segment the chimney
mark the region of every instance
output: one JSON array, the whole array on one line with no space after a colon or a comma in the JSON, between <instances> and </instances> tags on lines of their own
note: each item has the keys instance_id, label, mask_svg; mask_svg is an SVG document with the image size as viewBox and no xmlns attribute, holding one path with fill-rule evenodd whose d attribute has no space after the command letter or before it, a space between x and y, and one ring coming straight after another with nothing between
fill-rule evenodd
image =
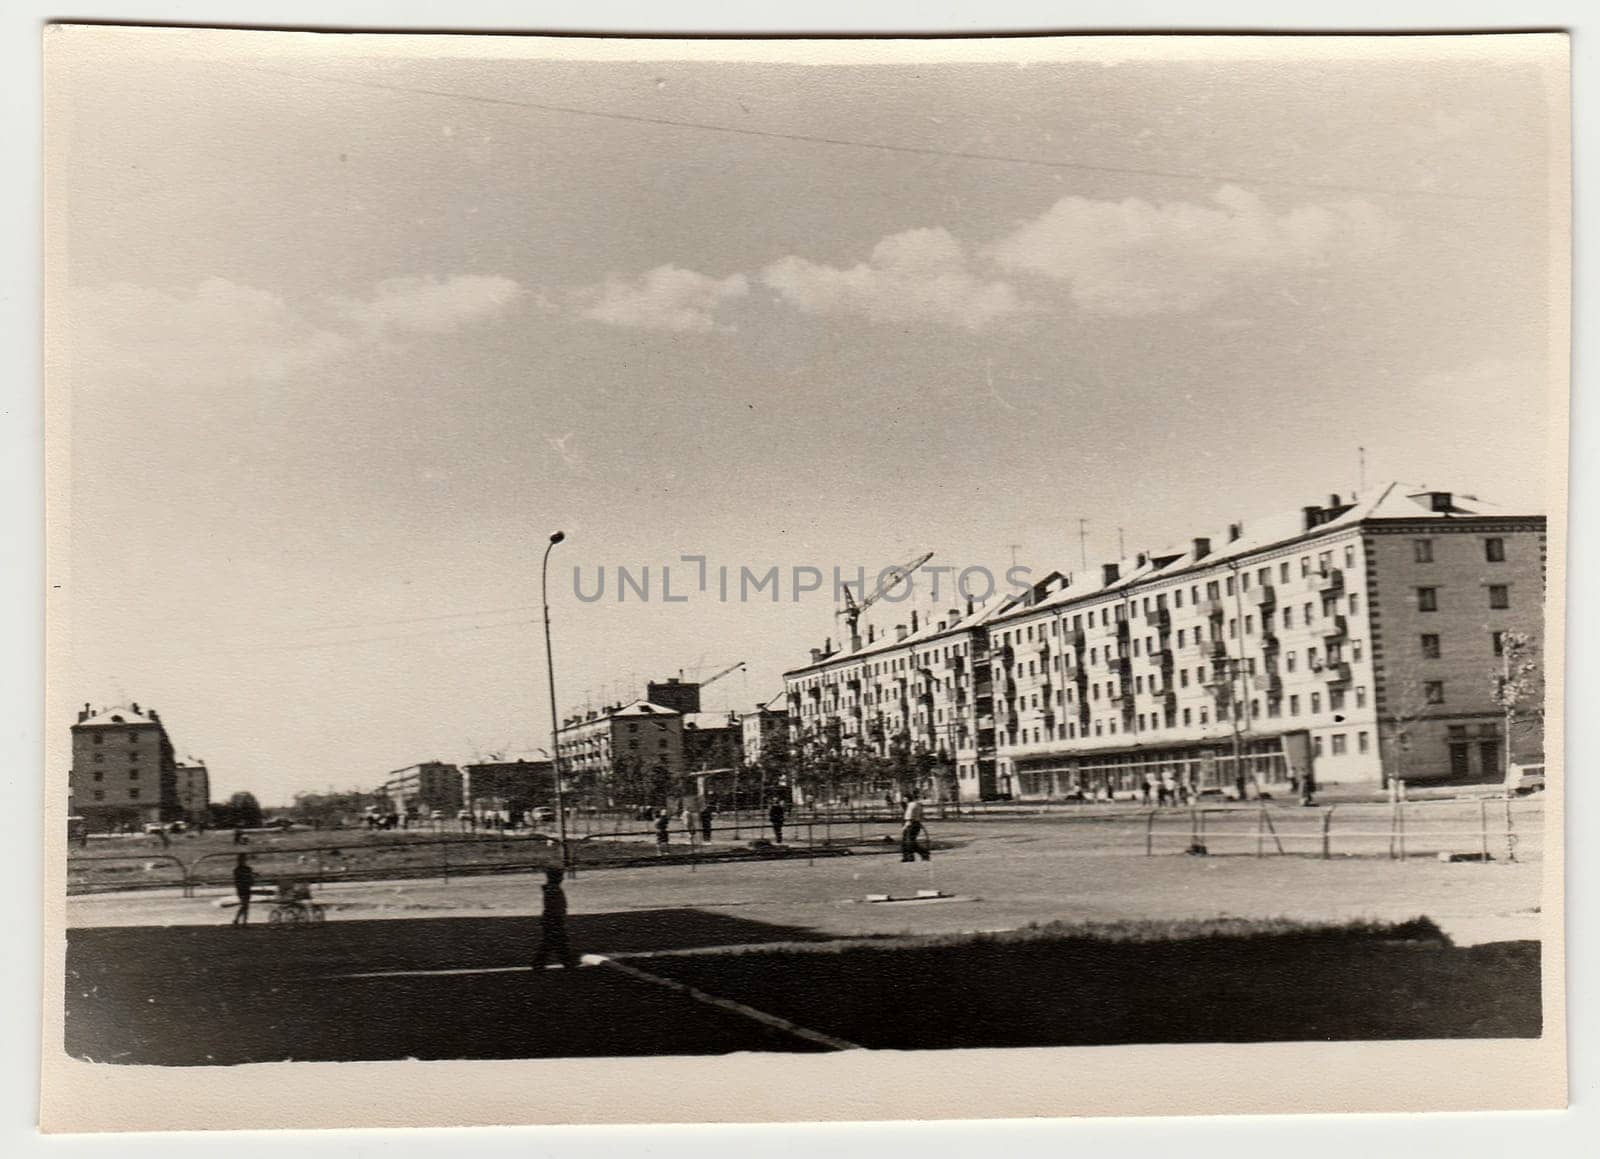
<instances>
[{"instance_id":1,"label":"chimney","mask_svg":"<svg viewBox=\"0 0 1600 1159\"><path fill-rule=\"evenodd\" d=\"M870 644L875 641L875 627L869 624L868 629L867 643Z\"/></svg>"},{"instance_id":2,"label":"chimney","mask_svg":"<svg viewBox=\"0 0 1600 1159\"><path fill-rule=\"evenodd\" d=\"M959 609L955 608L947 609L947 614L948 622L953 626L959 620L960 616Z\"/></svg>"},{"instance_id":3,"label":"chimney","mask_svg":"<svg viewBox=\"0 0 1600 1159\"><path fill-rule=\"evenodd\" d=\"M971 616L974 611L974 603L973 599L969 597L966 601L965 607L967 616Z\"/></svg>"},{"instance_id":4,"label":"chimney","mask_svg":"<svg viewBox=\"0 0 1600 1159\"><path fill-rule=\"evenodd\" d=\"M1209 538L1203 537L1195 537L1192 541L1192 546L1194 557L1198 559L1202 558L1209 554L1211 549L1211 542Z\"/></svg>"},{"instance_id":5,"label":"chimney","mask_svg":"<svg viewBox=\"0 0 1600 1159\"><path fill-rule=\"evenodd\" d=\"M814 647L809 650L811 662L814 664L819 662L822 658L822 650Z\"/></svg>"},{"instance_id":6,"label":"chimney","mask_svg":"<svg viewBox=\"0 0 1600 1159\"><path fill-rule=\"evenodd\" d=\"M1318 526L1319 522L1320 509L1313 505L1311 506L1306 506L1302 508L1303 514L1304 530L1310 530Z\"/></svg>"},{"instance_id":7,"label":"chimney","mask_svg":"<svg viewBox=\"0 0 1600 1159\"><path fill-rule=\"evenodd\" d=\"M918 612L914 608L911 613L910 622L910 632L914 634L918 631Z\"/></svg>"},{"instance_id":8,"label":"chimney","mask_svg":"<svg viewBox=\"0 0 1600 1159\"><path fill-rule=\"evenodd\" d=\"M834 651L831 638L832 637L825 638L824 651L824 655L832 655Z\"/></svg>"},{"instance_id":9,"label":"chimney","mask_svg":"<svg viewBox=\"0 0 1600 1159\"><path fill-rule=\"evenodd\" d=\"M1242 534L1242 523L1235 522L1228 525L1228 539L1230 543L1239 540Z\"/></svg>"},{"instance_id":10,"label":"chimney","mask_svg":"<svg viewBox=\"0 0 1600 1159\"><path fill-rule=\"evenodd\" d=\"M131 702L131 708L132 712L136 713L140 713L140 705L136 702ZM1437 511L1437 506L1435 508Z\"/></svg>"},{"instance_id":11,"label":"chimney","mask_svg":"<svg viewBox=\"0 0 1600 1159\"><path fill-rule=\"evenodd\" d=\"M1136 566L1142 568L1147 562L1147 553L1143 552L1139 552L1136 556Z\"/></svg>"},{"instance_id":12,"label":"chimney","mask_svg":"<svg viewBox=\"0 0 1600 1159\"><path fill-rule=\"evenodd\" d=\"M896 641L900 642L905 640L908 635L906 625L902 624L895 625Z\"/></svg>"},{"instance_id":13,"label":"chimney","mask_svg":"<svg viewBox=\"0 0 1600 1159\"><path fill-rule=\"evenodd\" d=\"M1117 581L1119 577L1119 565L1116 563L1106 563L1102 565L1103 575L1103 585L1108 586Z\"/></svg>"},{"instance_id":14,"label":"chimney","mask_svg":"<svg viewBox=\"0 0 1600 1159\"><path fill-rule=\"evenodd\" d=\"M1329 495L1328 508L1333 509L1338 508L1341 504L1340 496L1336 493Z\"/></svg>"},{"instance_id":15,"label":"chimney","mask_svg":"<svg viewBox=\"0 0 1600 1159\"><path fill-rule=\"evenodd\" d=\"M83 707L79 712L78 717L78 721L81 722L86 721L91 714L89 703L86 702Z\"/></svg>"},{"instance_id":16,"label":"chimney","mask_svg":"<svg viewBox=\"0 0 1600 1159\"><path fill-rule=\"evenodd\" d=\"M862 637L857 633L852 633L849 642L849 649L851 653L859 651L863 645Z\"/></svg>"}]
</instances>

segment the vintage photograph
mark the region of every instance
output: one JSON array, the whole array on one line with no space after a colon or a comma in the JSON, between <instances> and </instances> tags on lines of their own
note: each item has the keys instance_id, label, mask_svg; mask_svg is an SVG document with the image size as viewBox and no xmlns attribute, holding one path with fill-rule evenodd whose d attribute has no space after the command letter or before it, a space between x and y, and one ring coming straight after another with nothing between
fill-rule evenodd
<instances>
[{"instance_id":1,"label":"vintage photograph","mask_svg":"<svg viewBox=\"0 0 1600 1159\"><path fill-rule=\"evenodd\" d=\"M1561 1106L1560 692L1567 407L1568 67L1563 36L1025 38L963 41L644 41L60 27L46 33L48 595L47 1126L93 1129L116 1106L124 1127L396 1124L366 1101L267 1122L271 1102L194 1095L299 1082L309 1109L395 1082L393 1065L476 1064L523 1101L456 1084L420 1122L525 1122L1023 1113L960 1076L1025 1055L1036 1115ZM1396 1092L1376 1066L1349 1093L1282 1080L1289 1044L1341 1075L1388 1050L1425 1051L1430 1088ZM643 1059L723 1077L733 1095L657 1104ZM922 1066L921 1096L842 1105L836 1091ZM1197 1060L1259 1077L1205 1091Z\"/></svg>"}]
</instances>

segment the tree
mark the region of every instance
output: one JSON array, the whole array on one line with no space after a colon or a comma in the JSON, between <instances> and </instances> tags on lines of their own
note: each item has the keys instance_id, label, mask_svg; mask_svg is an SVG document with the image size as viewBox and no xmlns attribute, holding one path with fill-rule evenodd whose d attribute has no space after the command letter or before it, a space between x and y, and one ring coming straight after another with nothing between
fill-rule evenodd
<instances>
[{"instance_id":1,"label":"tree","mask_svg":"<svg viewBox=\"0 0 1600 1159\"><path fill-rule=\"evenodd\" d=\"M234 794L224 803L213 803L210 809L213 825L225 828L258 828L262 822L262 810L255 796L248 792L239 792Z\"/></svg>"},{"instance_id":2,"label":"tree","mask_svg":"<svg viewBox=\"0 0 1600 1159\"><path fill-rule=\"evenodd\" d=\"M1385 779L1385 784L1404 780L1406 775L1406 754L1410 753L1411 741L1410 728L1428 717L1436 703L1429 699L1427 682L1414 678L1396 684L1389 690L1387 699L1390 707L1391 732L1390 736L1392 771Z\"/></svg>"},{"instance_id":3,"label":"tree","mask_svg":"<svg viewBox=\"0 0 1600 1159\"><path fill-rule=\"evenodd\" d=\"M1543 665L1531 634L1519 632L1506 632L1501 635L1502 666L1491 675L1494 701L1506 716L1505 758L1508 779L1512 761L1513 733L1519 721L1542 733L1544 713Z\"/></svg>"}]
</instances>

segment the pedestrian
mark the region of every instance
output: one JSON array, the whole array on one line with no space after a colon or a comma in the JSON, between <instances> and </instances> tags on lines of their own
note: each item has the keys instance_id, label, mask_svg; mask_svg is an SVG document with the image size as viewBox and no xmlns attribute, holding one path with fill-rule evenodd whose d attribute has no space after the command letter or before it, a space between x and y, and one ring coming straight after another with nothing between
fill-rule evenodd
<instances>
[{"instance_id":1,"label":"pedestrian","mask_svg":"<svg viewBox=\"0 0 1600 1159\"><path fill-rule=\"evenodd\" d=\"M252 891L255 877L254 871L248 863L246 854L239 854L233 872L233 879L238 901L238 908L233 918L232 925L247 925Z\"/></svg>"},{"instance_id":2,"label":"pedestrian","mask_svg":"<svg viewBox=\"0 0 1600 1159\"><path fill-rule=\"evenodd\" d=\"M570 969L578 966L578 958L570 946L566 924L567 900L562 886L564 871L557 867L546 867L546 880L542 888L543 904L541 918L540 941L535 955L534 969L545 968L552 957L564 967Z\"/></svg>"},{"instance_id":3,"label":"pedestrian","mask_svg":"<svg viewBox=\"0 0 1600 1159\"><path fill-rule=\"evenodd\" d=\"M885 793L884 800L886 808L891 818L895 811L895 805L894 798L892 793Z\"/></svg>"},{"instance_id":4,"label":"pedestrian","mask_svg":"<svg viewBox=\"0 0 1600 1159\"><path fill-rule=\"evenodd\" d=\"M662 809L657 811L654 824L657 854L663 856L667 855L669 847L669 836L670 820L666 811Z\"/></svg>"},{"instance_id":5,"label":"pedestrian","mask_svg":"<svg viewBox=\"0 0 1600 1159\"><path fill-rule=\"evenodd\" d=\"M785 820L785 809L781 800L774 800L769 809L769 821L771 825L776 843L783 843L783 831Z\"/></svg>"},{"instance_id":6,"label":"pedestrian","mask_svg":"<svg viewBox=\"0 0 1600 1159\"><path fill-rule=\"evenodd\" d=\"M696 836L697 820L693 806L686 802L683 808L680 819L683 827L686 841L692 845Z\"/></svg>"},{"instance_id":7,"label":"pedestrian","mask_svg":"<svg viewBox=\"0 0 1600 1159\"><path fill-rule=\"evenodd\" d=\"M1170 772L1164 776L1162 783L1162 792L1165 803L1175 807L1178 803L1177 788L1175 780Z\"/></svg>"},{"instance_id":8,"label":"pedestrian","mask_svg":"<svg viewBox=\"0 0 1600 1159\"><path fill-rule=\"evenodd\" d=\"M244 843L244 836L242 827L235 826L232 844L239 845Z\"/></svg>"},{"instance_id":9,"label":"pedestrian","mask_svg":"<svg viewBox=\"0 0 1600 1159\"><path fill-rule=\"evenodd\" d=\"M713 819L716 811L708 801L702 805L699 814L699 822L702 841L709 844L712 840L713 826Z\"/></svg>"},{"instance_id":10,"label":"pedestrian","mask_svg":"<svg viewBox=\"0 0 1600 1159\"><path fill-rule=\"evenodd\" d=\"M157 830L157 836L163 849L170 849L170 839L166 827L163 826Z\"/></svg>"},{"instance_id":11,"label":"pedestrian","mask_svg":"<svg viewBox=\"0 0 1600 1159\"><path fill-rule=\"evenodd\" d=\"M1152 780L1148 775L1143 779L1142 792L1142 801L1145 806L1149 806L1151 802Z\"/></svg>"},{"instance_id":12,"label":"pedestrian","mask_svg":"<svg viewBox=\"0 0 1600 1159\"><path fill-rule=\"evenodd\" d=\"M925 861L931 859L931 849L918 842L919 837L925 832L922 803L914 797L907 802L904 814L901 841L902 862L914 862L919 855Z\"/></svg>"}]
</instances>

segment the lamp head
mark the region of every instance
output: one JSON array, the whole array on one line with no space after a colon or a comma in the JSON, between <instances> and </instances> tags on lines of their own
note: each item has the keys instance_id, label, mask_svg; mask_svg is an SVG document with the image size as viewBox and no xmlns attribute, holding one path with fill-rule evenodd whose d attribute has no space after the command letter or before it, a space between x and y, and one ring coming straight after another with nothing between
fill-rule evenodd
<instances>
[{"instance_id":1,"label":"lamp head","mask_svg":"<svg viewBox=\"0 0 1600 1159\"><path fill-rule=\"evenodd\" d=\"M560 531L557 531L550 536L550 542L552 545L562 543L565 537L564 532Z\"/></svg>"}]
</instances>

